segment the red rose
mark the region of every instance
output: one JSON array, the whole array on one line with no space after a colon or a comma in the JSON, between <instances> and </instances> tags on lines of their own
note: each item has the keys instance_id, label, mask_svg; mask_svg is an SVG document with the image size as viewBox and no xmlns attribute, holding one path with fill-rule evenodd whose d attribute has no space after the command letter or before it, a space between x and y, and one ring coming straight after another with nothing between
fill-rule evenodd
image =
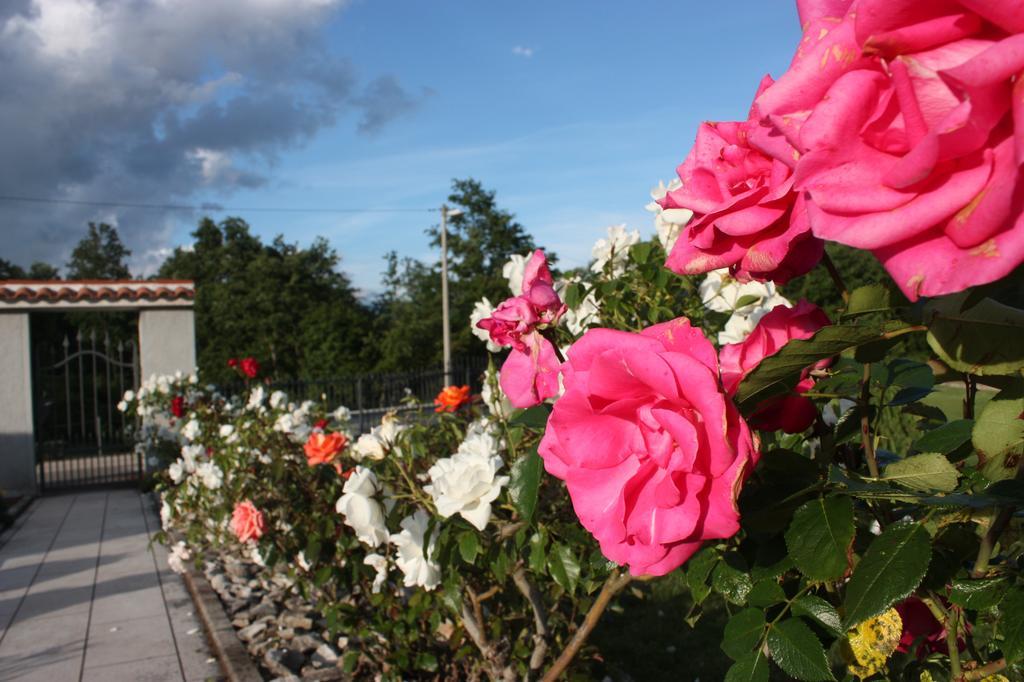
<instances>
[{"instance_id":1,"label":"red rose","mask_svg":"<svg viewBox=\"0 0 1024 682\"><path fill-rule=\"evenodd\" d=\"M185 402L183 396L176 396L171 400L170 411L173 416L180 419L185 415Z\"/></svg>"},{"instance_id":2,"label":"red rose","mask_svg":"<svg viewBox=\"0 0 1024 682\"><path fill-rule=\"evenodd\" d=\"M794 308L779 306L765 315L746 339L740 343L724 345L720 351L721 372L723 385L728 394L734 395L742 380L766 358L776 353L792 339L807 339L822 327L831 323L823 311L807 301L800 301ZM795 393L771 398L763 402L749 419L750 425L755 428L769 431L782 430L788 433L799 433L808 428L816 417L817 411L812 401L799 395L811 389L815 381L807 375L812 368L808 367L804 371Z\"/></svg>"},{"instance_id":3,"label":"red rose","mask_svg":"<svg viewBox=\"0 0 1024 682\"><path fill-rule=\"evenodd\" d=\"M258 361L254 358L250 356L243 359L240 364L242 372L249 378L252 379L258 375L260 368Z\"/></svg>"},{"instance_id":4,"label":"red rose","mask_svg":"<svg viewBox=\"0 0 1024 682\"><path fill-rule=\"evenodd\" d=\"M238 366L238 360L235 358L230 358L227 362L227 366L233 368L234 368Z\"/></svg>"}]
</instances>

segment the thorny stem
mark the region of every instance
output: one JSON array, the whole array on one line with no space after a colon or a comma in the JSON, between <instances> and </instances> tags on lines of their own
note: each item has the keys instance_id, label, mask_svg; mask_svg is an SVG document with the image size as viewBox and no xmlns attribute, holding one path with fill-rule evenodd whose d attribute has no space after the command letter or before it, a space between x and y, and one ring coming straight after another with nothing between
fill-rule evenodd
<instances>
[{"instance_id":1,"label":"thorny stem","mask_svg":"<svg viewBox=\"0 0 1024 682\"><path fill-rule=\"evenodd\" d=\"M959 655L958 639L959 631L959 612L956 607L952 606L948 609L943 607L941 599L933 592L929 590L927 599L922 600L938 621L943 623L945 627L951 667L951 680L960 680L962 670Z\"/></svg>"},{"instance_id":2,"label":"thorny stem","mask_svg":"<svg viewBox=\"0 0 1024 682\"><path fill-rule=\"evenodd\" d=\"M616 569L611 574L605 582L597 598L587 613L582 623L571 640L542 678L542 682L554 682L567 668L573 659L580 650L614 596L629 584L632 580L632 576L628 573L623 573Z\"/></svg>"},{"instance_id":3,"label":"thorny stem","mask_svg":"<svg viewBox=\"0 0 1024 682\"><path fill-rule=\"evenodd\" d=\"M871 367L870 363L865 363L862 378L860 384L860 392L859 403L861 415L861 439L871 478L879 478L880 474L875 454L874 446L871 438L869 406L870 400L870 387Z\"/></svg>"},{"instance_id":4,"label":"thorny stem","mask_svg":"<svg viewBox=\"0 0 1024 682\"><path fill-rule=\"evenodd\" d=\"M1007 667L1007 663L1004 657L978 668L965 672L962 677L963 680L970 681L980 680L988 676L999 672Z\"/></svg>"},{"instance_id":5,"label":"thorny stem","mask_svg":"<svg viewBox=\"0 0 1024 682\"><path fill-rule=\"evenodd\" d=\"M990 559L996 543L1008 525L1017 508L1014 507L1003 507L993 520L987 531L982 539L974 566L971 572L972 578L981 578L987 574ZM1016 478L1019 480L1024 472L1024 458L1022 458L1017 467Z\"/></svg>"},{"instance_id":6,"label":"thorny stem","mask_svg":"<svg viewBox=\"0 0 1024 682\"><path fill-rule=\"evenodd\" d=\"M964 375L965 391L965 397L963 405L963 415L964 419L973 419L975 414L975 399L977 391L976 381L972 375L968 373Z\"/></svg>"},{"instance_id":7,"label":"thorny stem","mask_svg":"<svg viewBox=\"0 0 1024 682\"><path fill-rule=\"evenodd\" d=\"M828 272L841 296L844 304L849 303L849 292L839 272L827 252L823 252L822 263Z\"/></svg>"},{"instance_id":8,"label":"thorny stem","mask_svg":"<svg viewBox=\"0 0 1024 682\"><path fill-rule=\"evenodd\" d=\"M549 631L547 625L546 609L543 602L543 598L538 589L528 577L523 567L519 566L512 574L513 582L530 604L533 612L535 625L534 648L529 661L529 666L531 673L541 670L548 647Z\"/></svg>"}]
</instances>

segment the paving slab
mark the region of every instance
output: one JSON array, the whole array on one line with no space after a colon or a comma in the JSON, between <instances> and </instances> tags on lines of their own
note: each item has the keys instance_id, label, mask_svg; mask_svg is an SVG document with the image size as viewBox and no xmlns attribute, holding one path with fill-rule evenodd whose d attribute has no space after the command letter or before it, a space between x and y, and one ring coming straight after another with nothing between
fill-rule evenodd
<instances>
[{"instance_id":1,"label":"paving slab","mask_svg":"<svg viewBox=\"0 0 1024 682\"><path fill-rule=\"evenodd\" d=\"M183 682L220 679L220 669L212 656L182 580L167 568L165 548L149 543L160 524L147 501L132 489L93 491L42 498L34 502L0 541L0 679L33 681L98 680L109 682L144 680Z\"/></svg>"}]
</instances>

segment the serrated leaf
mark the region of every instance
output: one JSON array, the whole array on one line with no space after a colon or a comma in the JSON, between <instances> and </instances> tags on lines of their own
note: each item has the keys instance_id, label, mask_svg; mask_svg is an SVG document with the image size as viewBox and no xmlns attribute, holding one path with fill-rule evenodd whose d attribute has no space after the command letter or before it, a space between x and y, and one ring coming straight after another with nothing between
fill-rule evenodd
<instances>
[{"instance_id":1,"label":"serrated leaf","mask_svg":"<svg viewBox=\"0 0 1024 682\"><path fill-rule=\"evenodd\" d=\"M522 410L516 410L509 420L510 426L522 426L536 430L541 431L545 429L551 410L550 406L546 404L541 404Z\"/></svg>"},{"instance_id":2,"label":"serrated leaf","mask_svg":"<svg viewBox=\"0 0 1024 682\"><path fill-rule=\"evenodd\" d=\"M1021 417L1024 413L1024 387L1019 380L1011 386L1002 390L988 402L977 419L972 432L972 441L981 462L984 475L991 481L998 481L1015 477L1020 459L1024 454L1024 421Z\"/></svg>"},{"instance_id":3,"label":"serrated leaf","mask_svg":"<svg viewBox=\"0 0 1024 682\"><path fill-rule=\"evenodd\" d=\"M844 625L847 629L888 609L891 605L907 596L919 585L927 570L931 557L930 536L921 524L912 523L888 527L874 539L855 569L847 586L844 603L845 611Z\"/></svg>"},{"instance_id":4,"label":"serrated leaf","mask_svg":"<svg viewBox=\"0 0 1024 682\"><path fill-rule=\"evenodd\" d=\"M630 250L630 257L637 263L641 265L645 264L648 260L653 246L651 242L641 242L632 246Z\"/></svg>"},{"instance_id":5,"label":"serrated leaf","mask_svg":"<svg viewBox=\"0 0 1024 682\"><path fill-rule=\"evenodd\" d=\"M707 582L712 570L719 559L717 551L710 547L704 547L686 563L686 581L695 603L699 604L703 602L710 593L711 589Z\"/></svg>"},{"instance_id":6,"label":"serrated leaf","mask_svg":"<svg viewBox=\"0 0 1024 682\"><path fill-rule=\"evenodd\" d=\"M578 307L583 298L581 285L575 282L568 285L564 291L563 300L566 306L571 310Z\"/></svg>"},{"instance_id":7,"label":"serrated leaf","mask_svg":"<svg viewBox=\"0 0 1024 682\"><path fill-rule=\"evenodd\" d=\"M992 579L964 580L953 580L950 601L962 607L974 610L984 610L995 606L999 603L1009 586L1009 582L1001 577Z\"/></svg>"},{"instance_id":8,"label":"serrated leaf","mask_svg":"<svg viewBox=\"0 0 1024 682\"><path fill-rule=\"evenodd\" d=\"M769 668L766 660L761 651L751 653L736 661L728 670L725 677L725 682L768 682L769 676Z\"/></svg>"},{"instance_id":9,"label":"serrated leaf","mask_svg":"<svg viewBox=\"0 0 1024 682\"><path fill-rule=\"evenodd\" d=\"M827 601L817 596L808 594L800 597L793 602L791 609L794 615L809 617L818 623L827 631L834 636L838 637L844 634L841 619L835 608Z\"/></svg>"},{"instance_id":10,"label":"serrated leaf","mask_svg":"<svg viewBox=\"0 0 1024 682\"><path fill-rule=\"evenodd\" d=\"M1024 657L1024 590L1015 587L1004 599L1000 608L1002 615L997 628L1004 638L1002 644L1003 653L1008 663L1013 663Z\"/></svg>"},{"instance_id":11,"label":"serrated leaf","mask_svg":"<svg viewBox=\"0 0 1024 682\"><path fill-rule=\"evenodd\" d=\"M811 580L829 580L841 577L849 567L847 555L855 533L853 504L849 497L836 497L813 499L797 509L785 536L787 548L798 569Z\"/></svg>"},{"instance_id":12,"label":"serrated leaf","mask_svg":"<svg viewBox=\"0 0 1024 682\"><path fill-rule=\"evenodd\" d=\"M768 648L772 659L782 670L795 679L807 682L821 682L834 679L828 664L824 648L811 629L800 618L790 618L771 627L767 637Z\"/></svg>"},{"instance_id":13,"label":"serrated leaf","mask_svg":"<svg viewBox=\"0 0 1024 682\"><path fill-rule=\"evenodd\" d=\"M525 521L530 522L536 509L543 468L543 461L537 453L535 448L518 458L512 467L508 488L510 500Z\"/></svg>"},{"instance_id":14,"label":"serrated leaf","mask_svg":"<svg viewBox=\"0 0 1024 682\"><path fill-rule=\"evenodd\" d=\"M827 326L818 330L813 337L803 340L791 340L775 354L766 358L744 378L737 390L736 400L744 414L749 414L765 399L793 389L799 379L803 369L823 359L830 358L859 345L880 339L884 326L875 324Z\"/></svg>"},{"instance_id":15,"label":"serrated leaf","mask_svg":"<svg viewBox=\"0 0 1024 682\"><path fill-rule=\"evenodd\" d=\"M884 479L914 490L950 492L956 489L959 474L957 470L942 453L925 453L906 458L888 465L883 474Z\"/></svg>"},{"instance_id":16,"label":"serrated leaf","mask_svg":"<svg viewBox=\"0 0 1024 682\"><path fill-rule=\"evenodd\" d=\"M883 284L870 284L853 289L850 293L848 304L843 316L848 317L889 310L891 306L891 290Z\"/></svg>"},{"instance_id":17,"label":"serrated leaf","mask_svg":"<svg viewBox=\"0 0 1024 682\"><path fill-rule=\"evenodd\" d=\"M917 402L931 394L932 390L931 388L911 386L899 389L887 405L892 406L899 406Z\"/></svg>"},{"instance_id":18,"label":"serrated leaf","mask_svg":"<svg viewBox=\"0 0 1024 682\"><path fill-rule=\"evenodd\" d=\"M755 582L748 596L748 602L751 606L764 608L785 601L786 597L785 592L776 580L761 580L763 581Z\"/></svg>"},{"instance_id":19,"label":"serrated leaf","mask_svg":"<svg viewBox=\"0 0 1024 682\"><path fill-rule=\"evenodd\" d=\"M913 444L913 448L919 452L935 452L945 454L951 453L970 441L974 420L962 419L949 422L927 432Z\"/></svg>"},{"instance_id":20,"label":"serrated leaf","mask_svg":"<svg viewBox=\"0 0 1024 682\"><path fill-rule=\"evenodd\" d=\"M932 300L926 307L925 318L929 327L927 337L928 344L952 369L979 375L1009 375L1024 368L1024 345L1020 342L1024 332L1024 311L1007 306L987 298L966 310L961 310L969 293L965 292Z\"/></svg>"},{"instance_id":21,"label":"serrated leaf","mask_svg":"<svg viewBox=\"0 0 1024 682\"><path fill-rule=\"evenodd\" d=\"M740 611L733 615L726 624L721 645L722 650L731 658L738 661L753 651L761 639L766 623L764 612L760 609L748 608Z\"/></svg>"},{"instance_id":22,"label":"serrated leaf","mask_svg":"<svg viewBox=\"0 0 1024 682\"><path fill-rule=\"evenodd\" d=\"M568 546L561 544L556 544L552 548L548 558L548 569L552 577L568 594L574 592L580 576L580 565L572 551Z\"/></svg>"},{"instance_id":23,"label":"serrated leaf","mask_svg":"<svg viewBox=\"0 0 1024 682\"><path fill-rule=\"evenodd\" d=\"M464 531L458 535L458 544L460 555L466 564L473 564L480 549L479 540L476 533L472 531Z\"/></svg>"},{"instance_id":24,"label":"serrated leaf","mask_svg":"<svg viewBox=\"0 0 1024 682\"><path fill-rule=\"evenodd\" d=\"M728 562L723 560L716 565L712 575L712 585L715 591L722 595L727 601L739 605L744 605L752 588L752 581L749 574L732 566Z\"/></svg>"}]
</instances>

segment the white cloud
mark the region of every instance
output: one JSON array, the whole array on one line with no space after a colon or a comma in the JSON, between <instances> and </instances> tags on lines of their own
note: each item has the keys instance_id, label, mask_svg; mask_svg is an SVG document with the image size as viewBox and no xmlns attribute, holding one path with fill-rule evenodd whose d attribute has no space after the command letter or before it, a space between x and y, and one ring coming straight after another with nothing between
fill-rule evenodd
<instances>
[{"instance_id":1,"label":"white cloud","mask_svg":"<svg viewBox=\"0 0 1024 682\"><path fill-rule=\"evenodd\" d=\"M530 58L534 55L535 49L531 47L521 46L518 45L513 47L511 51L513 55L525 58Z\"/></svg>"}]
</instances>

